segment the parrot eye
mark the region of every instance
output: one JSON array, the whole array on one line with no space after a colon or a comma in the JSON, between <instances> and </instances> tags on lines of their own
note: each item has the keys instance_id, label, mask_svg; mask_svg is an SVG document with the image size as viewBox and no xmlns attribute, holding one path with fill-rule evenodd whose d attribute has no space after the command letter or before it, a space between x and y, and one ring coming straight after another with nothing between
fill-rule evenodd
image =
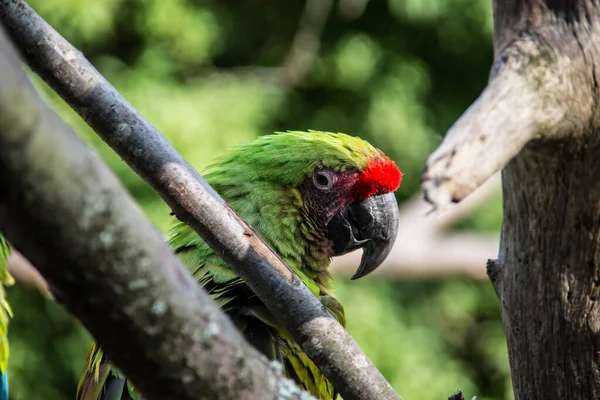
<instances>
[{"instance_id":1,"label":"parrot eye","mask_svg":"<svg viewBox=\"0 0 600 400\"><path fill-rule=\"evenodd\" d=\"M313 182L315 186L319 189L323 190L327 190L331 189L337 180L336 175L329 171L323 170L317 171L313 174Z\"/></svg>"}]
</instances>

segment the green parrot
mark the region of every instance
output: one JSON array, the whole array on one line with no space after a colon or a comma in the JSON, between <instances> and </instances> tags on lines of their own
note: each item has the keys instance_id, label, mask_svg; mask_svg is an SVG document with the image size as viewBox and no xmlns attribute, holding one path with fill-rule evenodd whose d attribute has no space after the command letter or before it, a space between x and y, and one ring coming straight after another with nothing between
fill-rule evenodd
<instances>
[{"instance_id":1,"label":"green parrot","mask_svg":"<svg viewBox=\"0 0 600 400\"><path fill-rule=\"evenodd\" d=\"M8 270L8 260L11 250L10 245L0 233L0 400L8 400L8 361L9 355L8 332L9 319L13 316L11 308L6 297L5 287L13 285L14 281Z\"/></svg>"},{"instance_id":2,"label":"green parrot","mask_svg":"<svg viewBox=\"0 0 600 400\"><path fill-rule=\"evenodd\" d=\"M299 132L295 131L264 136L234 148L207 168L203 176L238 214L253 227L256 231L301 279L332 315L345 327L344 309L332 294L332 276L328 270L331 258L362 247L363 251L362 261L352 279L360 278L376 269L389 254L398 230L398 207L393 193L401 183L402 175L394 162L364 140L343 134L317 131ZM235 324L249 342L269 358L282 362L286 374L300 386L321 400L331 400L338 397L332 385L289 334L239 276L186 224L176 220L169 235L169 244L182 262ZM93 345L87 359L77 392L77 400L96 400L139 399L140 395L110 362L97 345Z\"/></svg>"}]
</instances>

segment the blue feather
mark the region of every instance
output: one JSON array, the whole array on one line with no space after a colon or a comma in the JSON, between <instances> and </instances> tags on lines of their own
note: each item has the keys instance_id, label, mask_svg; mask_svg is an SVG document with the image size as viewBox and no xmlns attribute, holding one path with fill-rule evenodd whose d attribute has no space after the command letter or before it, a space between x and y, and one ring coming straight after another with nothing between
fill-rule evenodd
<instances>
[{"instance_id":1,"label":"blue feather","mask_svg":"<svg viewBox=\"0 0 600 400\"><path fill-rule=\"evenodd\" d=\"M8 371L6 371L0 375L0 400L8 400Z\"/></svg>"},{"instance_id":2,"label":"blue feather","mask_svg":"<svg viewBox=\"0 0 600 400\"><path fill-rule=\"evenodd\" d=\"M107 380L106 387L105 391L101 398L103 400L117 400L121 399L125 385L125 379L117 377L112 377Z\"/></svg>"}]
</instances>

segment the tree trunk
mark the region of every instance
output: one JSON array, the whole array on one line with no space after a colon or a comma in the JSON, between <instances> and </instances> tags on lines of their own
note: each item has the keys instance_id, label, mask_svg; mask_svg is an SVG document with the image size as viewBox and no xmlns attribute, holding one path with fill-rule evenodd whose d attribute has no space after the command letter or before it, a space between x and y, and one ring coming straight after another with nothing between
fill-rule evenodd
<instances>
[{"instance_id":1,"label":"tree trunk","mask_svg":"<svg viewBox=\"0 0 600 400\"><path fill-rule=\"evenodd\" d=\"M495 45L495 60L488 86L477 101L452 127L442 145L429 159L423 175L423 184L428 199L436 206L459 201L475 189L495 171L503 167L504 216L499 259L488 262L488 272L499 299L508 345L515 399L600 399L600 318L598 297L600 292L600 148L598 112L597 66L600 61L600 5L595 1L534 1L494 1Z\"/></svg>"},{"instance_id":2,"label":"tree trunk","mask_svg":"<svg viewBox=\"0 0 600 400\"><path fill-rule=\"evenodd\" d=\"M517 399L600 399L600 320L598 296L600 292L600 275L598 269L600 261L600 147L596 138L582 138L552 145L527 148L504 169L504 220L499 262L499 270L489 269L500 303L508 343L514 389Z\"/></svg>"},{"instance_id":3,"label":"tree trunk","mask_svg":"<svg viewBox=\"0 0 600 400\"><path fill-rule=\"evenodd\" d=\"M516 46L514 40L532 40L539 53L550 57L551 76L546 72L542 74L542 97L565 103L565 115L553 132L537 132L543 139L530 143L503 171L504 216L498 269L490 268L491 275L499 299L508 345L514 391L516 399L600 399L600 318L598 297L600 289L600 141L598 137L596 64L599 60L598 11L590 2L547 1L547 4L526 4L519 10L516 2L496 3L494 9L496 26L495 43L497 54L502 55L507 41L511 52ZM534 76L538 74L532 57L526 67ZM531 24L520 34L521 24Z\"/></svg>"}]
</instances>

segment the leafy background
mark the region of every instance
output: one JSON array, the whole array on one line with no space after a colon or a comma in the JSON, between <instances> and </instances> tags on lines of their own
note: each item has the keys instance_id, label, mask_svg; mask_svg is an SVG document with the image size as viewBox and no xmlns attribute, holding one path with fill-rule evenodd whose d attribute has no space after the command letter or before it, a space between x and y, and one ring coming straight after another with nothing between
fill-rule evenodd
<instances>
[{"instance_id":1,"label":"leafy background","mask_svg":"<svg viewBox=\"0 0 600 400\"><path fill-rule=\"evenodd\" d=\"M306 75L291 84L278 78L299 68L297 63L285 66L307 2L296 0L279 1L267 0L29 0L34 9L76 46L144 116L162 131L190 163L200 169L229 146L268 133L290 129L315 129L340 131L364 137L392 157L406 174L398 196L400 203L418 191L420 173L426 157L440 142L444 132L484 88L492 58L492 26L489 0L336 0L319 37L320 47ZM404 399L444 399L458 389L482 399L512 399L506 347L497 302L489 282L458 277L450 279L369 278L354 282L339 276L336 290L347 311L350 332ZM11 351L11 399L72 399L91 337L60 306L18 286L8 292L16 314L10 330ZM51 105L103 156L149 217L166 233L170 220L168 208L57 96L32 74L32 78ZM453 229L499 233L501 221L500 201L496 197Z\"/></svg>"}]
</instances>

